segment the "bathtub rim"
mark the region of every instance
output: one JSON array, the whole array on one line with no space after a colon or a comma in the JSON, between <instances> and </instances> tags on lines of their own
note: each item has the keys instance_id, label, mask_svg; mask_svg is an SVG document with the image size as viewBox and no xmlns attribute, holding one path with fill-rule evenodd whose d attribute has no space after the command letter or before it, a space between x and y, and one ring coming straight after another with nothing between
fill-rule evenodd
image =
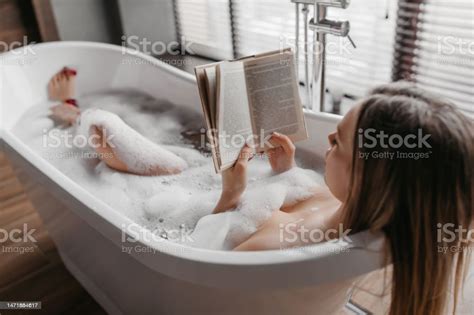
<instances>
[{"instance_id":1,"label":"bathtub rim","mask_svg":"<svg viewBox=\"0 0 474 315\"><path fill-rule=\"evenodd\" d=\"M223 265L247 265L258 266L306 262L330 255L327 250L331 243L323 243L306 246L304 253L298 248L283 251L275 250L248 252L218 251L192 247L168 241L149 241L141 238L137 240L142 244L157 250L162 254L192 261ZM57 169L19 139L10 131L0 126L0 142L4 141L8 145L47 177L88 208L88 210L94 212L117 229L122 230L123 224L135 224L132 220L94 196ZM170 74L192 83L197 84L194 76L155 58L134 50L110 44L78 41L60 41L36 44L34 48L45 49L58 46L67 47L77 47L117 51L122 53L122 48L135 57L144 59L151 66L161 67ZM324 113L317 113L305 110L305 114L310 118L334 122L340 120L340 116ZM151 238L152 232L140 226L140 234ZM4 58L15 57L12 51L2 54ZM324 254L309 253L311 248ZM381 236L376 236L373 240L378 240ZM379 251L378 245L374 250ZM350 246L349 248L358 248Z\"/></svg>"}]
</instances>

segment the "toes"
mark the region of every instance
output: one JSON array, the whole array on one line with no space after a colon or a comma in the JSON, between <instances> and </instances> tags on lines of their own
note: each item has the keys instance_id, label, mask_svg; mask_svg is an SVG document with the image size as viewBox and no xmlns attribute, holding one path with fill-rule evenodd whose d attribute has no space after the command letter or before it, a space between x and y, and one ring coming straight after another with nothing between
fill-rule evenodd
<instances>
[{"instance_id":1,"label":"toes","mask_svg":"<svg viewBox=\"0 0 474 315\"><path fill-rule=\"evenodd\" d=\"M65 67L65 71L67 75L71 76L75 76L77 75L77 71L76 70L71 68Z\"/></svg>"},{"instance_id":2,"label":"toes","mask_svg":"<svg viewBox=\"0 0 474 315\"><path fill-rule=\"evenodd\" d=\"M74 81L72 81L77 72L76 70L65 67L53 76L48 84L48 90L49 98L53 100L63 100L75 97L74 96Z\"/></svg>"},{"instance_id":3,"label":"toes","mask_svg":"<svg viewBox=\"0 0 474 315\"><path fill-rule=\"evenodd\" d=\"M55 74L51 79L49 82L50 85L53 86L56 84L58 78L58 74Z\"/></svg>"},{"instance_id":4,"label":"toes","mask_svg":"<svg viewBox=\"0 0 474 315\"><path fill-rule=\"evenodd\" d=\"M63 67L62 69L51 78L50 82L56 82L56 83L62 80L66 80L77 75L77 71L74 69L66 67Z\"/></svg>"},{"instance_id":5,"label":"toes","mask_svg":"<svg viewBox=\"0 0 474 315\"><path fill-rule=\"evenodd\" d=\"M63 72L66 76L67 79L69 79L77 75L77 71L73 69L66 67L64 67Z\"/></svg>"}]
</instances>

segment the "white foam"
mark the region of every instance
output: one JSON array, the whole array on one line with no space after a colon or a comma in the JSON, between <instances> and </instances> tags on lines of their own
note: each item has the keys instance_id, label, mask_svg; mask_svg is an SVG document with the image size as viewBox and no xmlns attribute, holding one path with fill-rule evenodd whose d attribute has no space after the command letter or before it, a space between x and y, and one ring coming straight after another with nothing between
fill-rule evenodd
<instances>
[{"instance_id":1,"label":"white foam","mask_svg":"<svg viewBox=\"0 0 474 315\"><path fill-rule=\"evenodd\" d=\"M249 173L248 187L239 206L233 211L215 215L211 213L219 198L221 187L220 175L215 174L211 158L203 155L186 142L181 135L181 131L201 128L201 114L191 112L133 91L94 94L79 99L79 105L84 115L81 119L81 125L78 129L54 127L48 116L51 104L45 103L32 107L14 129L14 133L57 168L91 193L134 221L159 235L174 235L173 231L189 232L192 240L172 239L193 246L217 249L231 249L244 240L260 226L275 210L310 196L312 187L322 183L322 177L313 171L296 168L273 177L268 161L263 158L255 157L249 164ZM94 151L90 148L67 147L63 142L57 147L51 147L56 137L69 137L86 132L88 127L99 120L119 135L116 146L124 149L120 158L135 160L131 162L137 169L150 162L151 158L167 150L180 157L188 166L181 174L166 176L140 176L116 172L93 156ZM156 151L149 152L141 146L157 147ZM141 156L132 156L130 152L137 152L138 146ZM54 131L56 136L52 136L48 131ZM130 127L137 131L130 133Z\"/></svg>"},{"instance_id":2,"label":"white foam","mask_svg":"<svg viewBox=\"0 0 474 315\"><path fill-rule=\"evenodd\" d=\"M161 168L181 171L188 167L187 163L181 158L144 137L135 130L129 126L117 115L113 113L99 109L88 109L81 113L80 122L77 129L77 133L88 137L92 134L91 129L94 127L100 127L103 131L108 143L113 149L119 159L125 163L130 172L141 174L148 173L159 165Z\"/></svg>"}]
</instances>

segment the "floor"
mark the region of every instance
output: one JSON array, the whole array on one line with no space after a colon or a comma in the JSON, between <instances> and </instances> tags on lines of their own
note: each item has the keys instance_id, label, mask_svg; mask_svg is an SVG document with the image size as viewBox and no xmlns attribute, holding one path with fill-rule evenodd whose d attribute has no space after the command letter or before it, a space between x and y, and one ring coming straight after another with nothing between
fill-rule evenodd
<instances>
[{"instance_id":1,"label":"floor","mask_svg":"<svg viewBox=\"0 0 474 315\"><path fill-rule=\"evenodd\" d=\"M29 229L36 229L32 236L37 240L36 244L30 241L18 243L8 241L0 242L0 301L42 301L42 311L30 311L16 312L0 310L0 315L11 314L105 314L105 312L81 286L65 268L52 241L44 227L38 214L30 203L4 154L0 150L0 228L9 231L22 228L25 223ZM368 276L359 283L360 289L356 290L353 297L354 302L368 310L373 314L383 314L388 304L387 295L383 299L383 290L380 284L381 274L377 272ZM352 313L343 310L339 315ZM26 252L20 254L19 249Z\"/></svg>"},{"instance_id":2,"label":"floor","mask_svg":"<svg viewBox=\"0 0 474 315\"><path fill-rule=\"evenodd\" d=\"M1 315L10 314L106 314L104 310L98 305L65 268L55 248L54 244L43 227L40 217L26 196L4 154L0 152L0 228L9 231L16 229L22 229L25 222L29 229L36 229L32 235L38 242L34 243L31 241L16 243L10 241L0 242L0 301L42 301L42 311L29 311L17 312L0 310ZM19 249L26 252L20 254ZM4 235L0 234L0 241Z\"/></svg>"}]
</instances>

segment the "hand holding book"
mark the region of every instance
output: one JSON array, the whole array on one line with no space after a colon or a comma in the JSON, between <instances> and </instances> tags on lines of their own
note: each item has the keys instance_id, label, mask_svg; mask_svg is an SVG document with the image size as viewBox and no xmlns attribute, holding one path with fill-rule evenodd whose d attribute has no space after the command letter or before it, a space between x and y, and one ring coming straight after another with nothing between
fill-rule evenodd
<instances>
[{"instance_id":1,"label":"hand holding book","mask_svg":"<svg viewBox=\"0 0 474 315\"><path fill-rule=\"evenodd\" d=\"M252 150L248 145L245 145L240 152L239 157L234 166L223 171L222 172L222 193L213 213L219 213L236 207L240 199L246 188L247 182L247 166L253 155ZM295 159L295 146L289 137L278 133L274 132L270 140L271 144L277 145L275 147L266 149L266 153L273 171L277 173L282 173L296 166Z\"/></svg>"},{"instance_id":2,"label":"hand holding book","mask_svg":"<svg viewBox=\"0 0 474 315\"><path fill-rule=\"evenodd\" d=\"M284 50L271 52L247 57L236 60L216 63L195 68L196 76L203 110L208 130L208 137L211 147L214 164L217 173L233 166L244 143L248 143L252 148L254 152L262 152L268 149L268 141L274 131L287 136L293 142L307 139L307 133L302 106L300 101L293 54L289 48ZM276 170L281 170L291 167L288 165L280 166L284 161L281 150L270 151L277 154L273 160ZM276 136L276 145L281 145Z\"/></svg>"}]
</instances>

